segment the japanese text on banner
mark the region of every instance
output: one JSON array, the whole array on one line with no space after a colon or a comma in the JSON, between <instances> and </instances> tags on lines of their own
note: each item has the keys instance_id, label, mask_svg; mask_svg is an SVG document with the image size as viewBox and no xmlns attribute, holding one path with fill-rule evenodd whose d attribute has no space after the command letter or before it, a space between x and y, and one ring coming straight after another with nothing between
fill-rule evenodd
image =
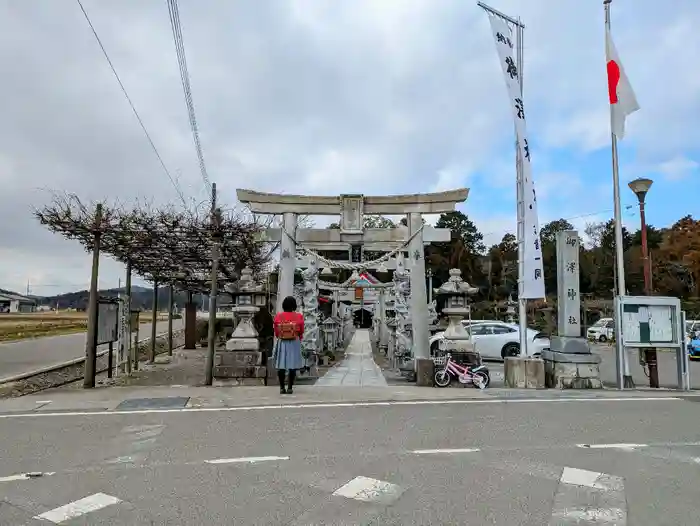
<instances>
[{"instance_id":1,"label":"japanese text on banner","mask_svg":"<svg viewBox=\"0 0 700 526\"><path fill-rule=\"evenodd\" d=\"M539 225L535 187L532 174L530 151L527 136L525 116L525 106L521 95L519 81L519 73L514 57L514 40L511 29L505 21L495 16L489 16L499 58L504 74L515 123L516 137L522 163L524 219L523 273L520 297L526 299L537 299L545 297L545 292L542 255L539 231Z\"/></svg>"}]
</instances>

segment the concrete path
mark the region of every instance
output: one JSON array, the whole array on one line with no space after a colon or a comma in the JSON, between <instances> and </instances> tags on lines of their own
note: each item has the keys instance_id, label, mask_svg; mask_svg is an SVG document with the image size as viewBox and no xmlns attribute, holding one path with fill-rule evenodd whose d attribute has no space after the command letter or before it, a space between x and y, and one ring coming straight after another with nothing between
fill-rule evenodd
<instances>
[{"instance_id":1,"label":"concrete path","mask_svg":"<svg viewBox=\"0 0 700 526\"><path fill-rule=\"evenodd\" d=\"M86 333L79 333L24 340L0 344L0 378L6 378L26 372L29 372L84 356L86 343ZM151 333L151 323L144 323L139 326L139 338L149 338ZM156 328L158 333L167 331L167 321L157 322ZM173 329L177 330L183 327L183 320L173 320ZM99 350L106 349L107 345L99 347Z\"/></svg>"},{"instance_id":2,"label":"concrete path","mask_svg":"<svg viewBox=\"0 0 700 526\"><path fill-rule=\"evenodd\" d=\"M368 387L383 387L388 385L382 372L373 359L368 329L357 329L347 350L344 360L316 382L315 386L327 387L331 386Z\"/></svg>"}]
</instances>

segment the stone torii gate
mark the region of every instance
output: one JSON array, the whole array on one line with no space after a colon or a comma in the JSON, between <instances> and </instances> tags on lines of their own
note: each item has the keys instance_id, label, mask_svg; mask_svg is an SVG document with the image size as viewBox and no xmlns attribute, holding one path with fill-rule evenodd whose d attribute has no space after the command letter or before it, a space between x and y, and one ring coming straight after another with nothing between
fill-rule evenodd
<instances>
[{"instance_id":1,"label":"stone torii gate","mask_svg":"<svg viewBox=\"0 0 700 526\"><path fill-rule=\"evenodd\" d=\"M238 201L247 205L253 213L281 215L283 219L282 228L267 229L267 241L278 241L280 245L280 273L278 279L278 311L283 299L293 293L297 245L312 251L315 243L323 250L333 249L332 244L337 243L340 250L350 246L351 261L356 263L358 269L365 268L358 257L352 257L354 247L366 246L371 250L405 250L411 260L411 309L414 317L413 332L413 352L418 370L422 359L430 362L427 295L425 277L424 244L434 242L449 242L451 234L449 229L439 229L423 225L422 215L453 212L457 203L466 201L469 190L465 188L445 192L388 196L365 196L361 194L348 194L337 196L308 196L265 193L242 189L237 190ZM407 215L407 229L363 229L364 215ZM297 229L297 215L340 215L340 229ZM419 374L419 383L423 383Z\"/></svg>"}]
</instances>

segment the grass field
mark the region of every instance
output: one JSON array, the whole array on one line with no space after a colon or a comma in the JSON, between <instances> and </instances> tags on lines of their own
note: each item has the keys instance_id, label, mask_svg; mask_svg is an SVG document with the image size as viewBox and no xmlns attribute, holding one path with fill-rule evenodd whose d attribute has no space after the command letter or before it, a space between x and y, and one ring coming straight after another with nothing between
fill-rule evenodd
<instances>
[{"instance_id":1,"label":"grass field","mask_svg":"<svg viewBox=\"0 0 700 526\"><path fill-rule=\"evenodd\" d=\"M87 312L63 311L65 312L48 312L0 314L0 342L13 341L44 336L68 334L87 331ZM140 323L150 323L152 312L142 312L139 317ZM163 318L161 313L159 319Z\"/></svg>"}]
</instances>

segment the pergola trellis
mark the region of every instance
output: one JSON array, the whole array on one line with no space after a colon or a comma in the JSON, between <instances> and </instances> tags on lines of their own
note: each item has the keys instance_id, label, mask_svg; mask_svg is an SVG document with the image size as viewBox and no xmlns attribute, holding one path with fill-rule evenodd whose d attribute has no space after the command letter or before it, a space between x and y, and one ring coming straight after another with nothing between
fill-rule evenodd
<instances>
[{"instance_id":1,"label":"pergola trellis","mask_svg":"<svg viewBox=\"0 0 700 526\"><path fill-rule=\"evenodd\" d=\"M185 309L192 308L191 294L196 292L211 292L207 364L207 384L211 385L211 375L215 342L214 324L216 317L216 288L238 281L241 269L248 266L254 274L263 269L275 248L261 241L260 235L265 227L253 218L231 212L225 213L219 208L204 211L196 209L178 209L172 206L161 208L137 204L130 207L97 203L86 206L75 194L55 195L51 203L34 211L36 218L51 231L78 242L89 252L93 252L93 271L88 312L88 328L84 383L85 388L95 387L98 311L98 270L96 257L98 253L107 254L127 265L126 280L128 298L132 272L138 274L154 283L154 301L157 302L157 285L169 285L168 348L172 354L172 311L173 287L191 293ZM156 302L152 312L149 363L154 363L156 352ZM191 316L185 315L185 331L186 347L192 345L194 333L194 311ZM128 359L120 353L119 363L126 365L126 372L130 375L132 362L137 367L138 359L133 351Z\"/></svg>"},{"instance_id":2,"label":"pergola trellis","mask_svg":"<svg viewBox=\"0 0 700 526\"><path fill-rule=\"evenodd\" d=\"M209 211L178 209L173 206L158 208L138 203L130 207L92 203L86 206L75 194L55 195L50 204L34 211L36 218L52 232L77 241L89 252L93 250L97 235L100 240L100 252L130 266L131 271L150 281L170 285L185 291L207 293L211 283L211 245L213 239L219 243L218 282L223 285L236 281L241 270L247 265L255 274L261 271L269 260L273 249L269 244L258 242L265 225L233 212L224 213L219 208L213 214Z\"/></svg>"}]
</instances>

